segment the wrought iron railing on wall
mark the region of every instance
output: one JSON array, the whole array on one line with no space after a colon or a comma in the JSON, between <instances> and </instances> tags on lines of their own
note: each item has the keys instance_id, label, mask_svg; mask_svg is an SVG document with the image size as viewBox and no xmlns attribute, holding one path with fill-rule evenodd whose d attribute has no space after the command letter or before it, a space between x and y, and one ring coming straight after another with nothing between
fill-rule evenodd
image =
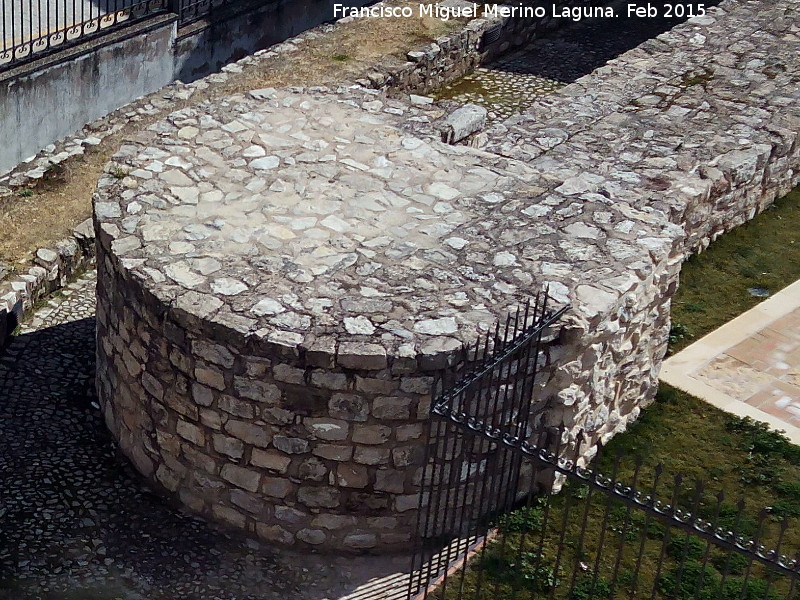
<instances>
[{"instance_id":1,"label":"wrought iron railing on wall","mask_svg":"<svg viewBox=\"0 0 800 600\"><path fill-rule=\"evenodd\" d=\"M641 459L617 451L609 457L600 443L592 467L584 467L578 459L592 438L580 430L575 437L565 426L549 427L536 418L542 409L531 399L542 332L554 315L536 301L533 324L517 327L510 318L503 334L494 333L490 351L476 352L456 378L435 390L414 557L409 576L408 600L626 600L630 598L692 600L800 600L800 550L794 522L770 508L759 511L680 475L668 476L661 466L646 467ZM605 464L606 473L599 472L598 465Z\"/></svg>"},{"instance_id":2,"label":"wrought iron railing on wall","mask_svg":"<svg viewBox=\"0 0 800 600\"><path fill-rule=\"evenodd\" d=\"M167 12L169 0L0 0L0 71L31 61L89 39L127 26L153 15Z\"/></svg>"},{"instance_id":3,"label":"wrought iron railing on wall","mask_svg":"<svg viewBox=\"0 0 800 600\"><path fill-rule=\"evenodd\" d=\"M173 0L175 7L175 11L179 16L179 25L183 26L203 19L207 19L213 21L215 15L220 8L232 4L232 0Z\"/></svg>"},{"instance_id":4,"label":"wrought iron railing on wall","mask_svg":"<svg viewBox=\"0 0 800 600\"><path fill-rule=\"evenodd\" d=\"M134 24L154 15L172 13L178 15L178 25L182 26L204 19L213 19L216 11L224 5L232 4L238 0L0 0L0 72L62 50L76 44Z\"/></svg>"}]
</instances>

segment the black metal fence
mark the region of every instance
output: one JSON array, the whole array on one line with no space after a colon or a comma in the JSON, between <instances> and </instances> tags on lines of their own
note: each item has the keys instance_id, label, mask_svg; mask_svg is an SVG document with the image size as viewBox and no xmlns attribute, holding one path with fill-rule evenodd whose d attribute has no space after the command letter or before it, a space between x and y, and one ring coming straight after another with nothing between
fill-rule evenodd
<instances>
[{"instance_id":1,"label":"black metal fence","mask_svg":"<svg viewBox=\"0 0 800 600\"><path fill-rule=\"evenodd\" d=\"M175 4L175 11L179 16L179 24L182 26L204 19L213 20L216 12L223 7L232 4L232 0L173 0Z\"/></svg>"},{"instance_id":2,"label":"black metal fence","mask_svg":"<svg viewBox=\"0 0 800 600\"><path fill-rule=\"evenodd\" d=\"M168 0L0 0L0 69L27 62L91 37L101 35L168 9Z\"/></svg>"},{"instance_id":3,"label":"black metal fence","mask_svg":"<svg viewBox=\"0 0 800 600\"><path fill-rule=\"evenodd\" d=\"M70 46L138 22L148 17L163 13L178 14L180 27L202 19L212 19L216 10L225 5L233 3L237 0L0 0L0 71L37 59Z\"/></svg>"},{"instance_id":4,"label":"black metal fence","mask_svg":"<svg viewBox=\"0 0 800 600\"><path fill-rule=\"evenodd\" d=\"M766 509L754 513L743 501L733 502L723 494L712 494L702 482L689 482L679 475L670 478L660 466L645 469L640 459L623 455L605 456L602 444L592 464L606 464L608 475L582 465L580 457L591 441L583 432L571 437L566 427L548 427L536 417L545 409L530 398L542 332L560 314L547 312L543 299L534 303L532 325L517 326L520 317L509 319L502 336L498 329L482 350L475 349L458 379L440 384L433 407L428 462L424 473L416 551L410 573L409 599L512 600L519 598L572 600L637 598L691 600L795 600L800 598L800 551L788 520Z\"/></svg>"}]
</instances>

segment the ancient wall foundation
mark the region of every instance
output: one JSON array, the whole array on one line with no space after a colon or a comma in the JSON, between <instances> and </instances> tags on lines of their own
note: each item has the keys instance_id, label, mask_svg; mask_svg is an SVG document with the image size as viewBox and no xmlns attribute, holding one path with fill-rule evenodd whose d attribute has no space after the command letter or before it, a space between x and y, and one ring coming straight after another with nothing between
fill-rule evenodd
<instances>
[{"instance_id":1,"label":"ancient wall foundation","mask_svg":"<svg viewBox=\"0 0 800 600\"><path fill-rule=\"evenodd\" d=\"M683 260L718 235L749 218L800 182L800 71L796 1L765 8L731 0L631 51L476 138L474 147L443 145L437 128L444 111L356 87L253 91L219 104L180 110L121 147L94 197L99 276L98 391L108 426L139 471L194 511L272 541L323 550L384 551L404 548L413 530L432 374L459 361L461 350L535 292L548 288L554 303L573 306L540 355L537 425L567 424L567 444L579 429L589 434L581 453L591 458L595 443L624 429L653 398L669 330L669 303Z\"/></svg>"},{"instance_id":2,"label":"ancient wall foundation","mask_svg":"<svg viewBox=\"0 0 800 600\"><path fill-rule=\"evenodd\" d=\"M102 340L98 348L100 386L107 425L140 472L173 494L191 510L276 543L335 551L403 548L408 545L416 514L424 426L427 421L432 370L425 370L412 356L390 356L376 344L319 339L306 348L297 346L291 336L253 336L197 317L214 306L190 305L194 296L180 298L170 309L112 257L100 265L98 326Z\"/></svg>"}]
</instances>

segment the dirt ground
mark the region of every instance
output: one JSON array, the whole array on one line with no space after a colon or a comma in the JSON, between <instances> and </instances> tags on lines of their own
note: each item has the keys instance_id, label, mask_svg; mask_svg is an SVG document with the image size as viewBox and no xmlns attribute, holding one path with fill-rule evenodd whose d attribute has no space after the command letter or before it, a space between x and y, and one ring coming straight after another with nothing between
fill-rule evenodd
<instances>
[{"instance_id":1,"label":"dirt ground","mask_svg":"<svg viewBox=\"0 0 800 600\"><path fill-rule=\"evenodd\" d=\"M240 73L230 74L227 82L196 93L190 100L173 104L173 111L208 100L263 87L327 85L356 79L369 71L377 63L389 64L393 61L404 62L406 53L464 25L464 20L441 21L436 18L403 18L357 19L303 43L298 51L278 56L257 66L248 66ZM67 236L76 225L91 216L91 196L104 166L117 149L124 138L163 117L164 112L128 124L123 130L104 139L102 144L51 169L35 187L15 191L13 195L0 199L0 229L4 234L0 239L0 260L18 268L28 264L37 248L48 246ZM387 0L386 4L400 6L417 4L407 0Z\"/></svg>"}]
</instances>

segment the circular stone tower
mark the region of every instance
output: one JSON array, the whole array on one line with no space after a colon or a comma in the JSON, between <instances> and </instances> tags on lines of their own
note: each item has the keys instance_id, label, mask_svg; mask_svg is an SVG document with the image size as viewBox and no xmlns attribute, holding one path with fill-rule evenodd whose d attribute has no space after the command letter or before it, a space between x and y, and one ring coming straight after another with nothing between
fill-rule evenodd
<instances>
[{"instance_id":1,"label":"circular stone tower","mask_svg":"<svg viewBox=\"0 0 800 600\"><path fill-rule=\"evenodd\" d=\"M124 452L147 478L170 492L192 511L279 543L328 550L400 549L408 544L415 522L433 374L454 359L462 343L488 328L506 308L516 303L515 287L475 271L477 265L494 270L489 240L475 237L469 223L488 214L516 178L501 170L488 168L478 153L409 135L399 124L403 106L390 107L374 96L262 90L212 106L181 110L122 146L94 196L98 249L98 387L106 422Z\"/></svg>"}]
</instances>

